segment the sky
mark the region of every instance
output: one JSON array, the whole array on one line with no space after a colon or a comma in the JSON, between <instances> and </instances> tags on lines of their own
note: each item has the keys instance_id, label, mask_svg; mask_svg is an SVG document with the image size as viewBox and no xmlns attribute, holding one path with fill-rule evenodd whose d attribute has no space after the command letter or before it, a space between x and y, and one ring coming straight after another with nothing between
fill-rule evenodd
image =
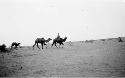
<instances>
[{"instance_id":1,"label":"sky","mask_svg":"<svg viewBox=\"0 0 125 78\"><path fill-rule=\"evenodd\" d=\"M53 39L56 37L58 32L62 38L66 36L68 37L67 41L81 41L93 39L111 38L118 37L125 37L125 21L124 23L125 17L125 0L0 0L0 44L5 44L8 46L10 46L12 42L21 42L21 45L33 45L36 38L40 38L44 37L45 39L49 38L49 37Z\"/></svg>"}]
</instances>

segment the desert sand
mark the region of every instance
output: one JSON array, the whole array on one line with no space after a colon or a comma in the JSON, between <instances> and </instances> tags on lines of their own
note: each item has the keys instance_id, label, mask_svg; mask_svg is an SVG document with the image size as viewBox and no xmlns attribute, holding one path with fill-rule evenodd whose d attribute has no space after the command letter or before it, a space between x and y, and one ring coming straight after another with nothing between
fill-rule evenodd
<instances>
[{"instance_id":1,"label":"desert sand","mask_svg":"<svg viewBox=\"0 0 125 78\"><path fill-rule=\"evenodd\" d=\"M38 49L35 45L35 49L33 50L32 46L23 46L23 47L8 53L0 53L0 76L3 77L125 77L125 42L118 42L117 39L108 39L104 41L98 40L97 40L93 42L87 42L87 43L83 41L73 42L67 42L65 43L63 48L59 48L53 47L51 49L51 45L49 43L47 50L44 46L44 49Z\"/></svg>"}]
</instances>

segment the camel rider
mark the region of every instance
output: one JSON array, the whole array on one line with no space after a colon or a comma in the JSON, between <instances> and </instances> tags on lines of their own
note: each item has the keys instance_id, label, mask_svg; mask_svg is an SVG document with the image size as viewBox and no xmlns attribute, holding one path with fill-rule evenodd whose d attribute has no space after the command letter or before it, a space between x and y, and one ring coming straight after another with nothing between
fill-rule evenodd
<instances>
[{"instance_id":1,"label":"camel rider","mask_svg":"<svg viewBox=\"0 0 125 78\"><path fill-rule=\"evenodd\" d=\"M57 39L61 38L60 37L59 33L58 32Z\"/></svg>"}]
</instances>

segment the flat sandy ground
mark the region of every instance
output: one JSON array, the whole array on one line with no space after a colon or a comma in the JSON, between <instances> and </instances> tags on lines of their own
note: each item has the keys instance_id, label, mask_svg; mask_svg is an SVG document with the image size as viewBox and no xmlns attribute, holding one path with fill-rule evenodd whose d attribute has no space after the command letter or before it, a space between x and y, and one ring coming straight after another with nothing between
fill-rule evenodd
<instances>
[{"instance_id":1,"label":"flat sandy ground","mask_svg":"<svg viewBox=\"0 0 125 78\"><path fill-rule=\"evenodd\" d=\"M119 42L111 40L107 40L109 41L96 41L92 43L78 42L74 42L68 43L70 42L65 43L64 47L63 48L59 48L53 47L52 49L50 45L49 44L47 50L44 46L44 50L36 48L33 50L32 46L25 46L9 53L0 53L0 76L9 77L53 77L125 77L125 42Z\"/></svg>"}]
</instances>

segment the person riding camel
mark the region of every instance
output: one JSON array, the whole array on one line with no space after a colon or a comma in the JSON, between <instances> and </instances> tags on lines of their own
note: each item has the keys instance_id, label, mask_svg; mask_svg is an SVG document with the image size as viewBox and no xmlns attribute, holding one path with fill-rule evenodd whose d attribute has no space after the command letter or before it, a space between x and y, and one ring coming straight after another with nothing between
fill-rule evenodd
<instances>
[{"instance_id":1,"label":"person riding camel","mask_svg":"<svg viewBox=\"0 0 125 78\"><path fill-rule=\"evenodd\" d=\"M60 36L58 32L57 39L60 39Z\"/></svg>"}]
</instances>

